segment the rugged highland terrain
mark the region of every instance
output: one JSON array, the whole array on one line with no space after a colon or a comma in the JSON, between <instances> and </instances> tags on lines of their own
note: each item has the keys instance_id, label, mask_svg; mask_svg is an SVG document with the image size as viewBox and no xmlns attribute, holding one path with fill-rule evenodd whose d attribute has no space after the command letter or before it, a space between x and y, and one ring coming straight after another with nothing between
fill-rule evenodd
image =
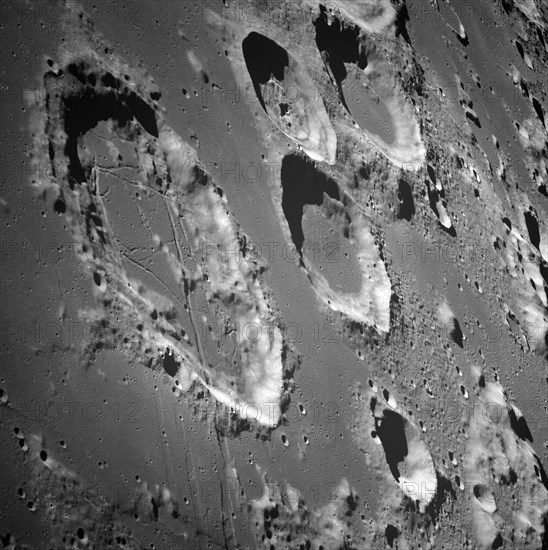
<instances>
[{"instance_id":1,"label":"rugged highland terrain","mask_svg":"<svg viewBox=\"0 0 548 550\"><path fill-rule=\"evenodd\" d=\"M5 548L417 549L540 549L548 546L548 221L546 98L548 67L548 8L539 0L340 0L323 4L309 0L181 0L140 0L125 4L8 1L2 8L2 274L1 473L0 539Z\"/></svg>"}]
</instances>

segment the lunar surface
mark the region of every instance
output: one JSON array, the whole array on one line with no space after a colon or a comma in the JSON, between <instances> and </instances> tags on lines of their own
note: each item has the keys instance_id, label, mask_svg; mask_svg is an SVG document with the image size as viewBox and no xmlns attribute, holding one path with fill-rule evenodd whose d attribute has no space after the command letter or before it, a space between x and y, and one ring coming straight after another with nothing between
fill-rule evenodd
<instances>
[{"instance_id":1,"label":"lunar surface","mask_svg":"<svg viewBox=\"0 0 548 550\"><path fill-rule=\"evenodd\" d=\"M439 550L548 549L548 293L548 5L542 0L140 0L125 3L84 0L3 0L1 7L0 338L0 543L7 549Z\"/></svg>"}]
</instances>

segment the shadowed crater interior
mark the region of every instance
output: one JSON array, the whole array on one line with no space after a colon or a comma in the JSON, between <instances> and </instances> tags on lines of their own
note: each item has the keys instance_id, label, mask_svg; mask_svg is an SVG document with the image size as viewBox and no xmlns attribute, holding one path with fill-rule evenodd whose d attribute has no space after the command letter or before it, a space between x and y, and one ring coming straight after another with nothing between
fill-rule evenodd
<instances>
[{"instance_id":1,"label":"shadowed crater interior","mask_svg":"<svg viewBox=\"0 0 548 550\"><path fill-rule=\"evenodd\" d=\"M415 207L411 187L404 179L400 179L398 185L398 198L400 203L398 215L399 219L405 219L410 222L415 213Z\"/></svg>"},{"instance_id":2,"label":"shadowed crater interior","mask_svg":"<svg viewBox=\"0 0 548 550\"><path fill-rule=\"evenodd\" d=\"M533 438L527 423L524 417L522 416L518 418L513 409L509 407L508 411L511 427L521 440L528 440L533 443Z\"/></svg>"},{"instance_id":3,"label":"shadowed crater interior","mask_svg":"<svg viewBox=\"0 0 548 550\"><path fill-rule=\"evenodd\" d=\"M336 16L329 25L326 7L320 5L320 15L314 23L316 31L316 43L320 52L327 52L329 65L335 79L339 85L346 78L347 72L344 63L356 63L362 70L367 66L367 59L365 53L361 49L359 43L359 37L360 29L356 26L345 26Z\"/></svg>"},{"instance_id":4,"label":"shadowed crater interior","mask_svg":"<svg viewBox=\"0 0 548 550\"><path fill-rule=\"evenodd\" d=\"M394 526L390 524L388 524L385 530L385 534L387 541L388 545L392 548L395 540L399 535L399 530Z\"/></svg>"},{"instance_id":5,"label":"shadowed crater interior","mask_svg":"<svg viewBox=\"0 0 548 550\"><path fill-rule=\"evenodd\" d=\"M280 82L284 81L284 74L285 68L289 66L289 57L287 51L270 38L256 32L251 32L242 42L243 53L247 68L253 83L256 94L264 110L266 111L266 107L260 86L266 84L272 76Z\"/></svg>"},{"instance_id":6,"label":"shadowed crater interior","mask_svg":"<svg viewBox=\"0 0 548 550\"><path fill-rule=\"evenodd\" d=\"M391 473L398 482L401 475L397 465L404 460L408 453L407 439L405 433L405 422L402 416L386 408L383 412L383 417L380 419L375 418L376 431L381 441Z\"/></svg>"},{"instance_id":7,"label":"shadowed crater interior","mask_svg":"<svg viewBox=\"0 0 548 550\"><path fill-rule=\"evenodd\" d=\"M540 232L538 223L533 213L529 211L524 212L524 216L530 239L532 245L539 249L540 243Z\"/></svg>"},{"instance_id":8,"label":"shadowed crater interior","mask_svg":"<svg viewBox=\"0 0 548 550\"><path fill-rule=\"evenodd\" d=\"M178 370L179 366L174 353L170 350L164 354L163 361L163 367L166 373L171 376L175 376Z\"/></svg>"},{"instance_id":9,"label":"shadowed crater interior","mask_svg":"<svg viewBox=\"0 0 548 550\"><path fill-rule=\"evenodd\" d=\"M313 165L298 155L288 155L282 160L281 181L283 190L282 203L282 208L290 229L292 239L300 255L302 255L304 236L302 225L302 221L305 205L323 205L325 192L331 199L340 200L340 194L337 184L325 175L315 169Z\"/></svg>"},{"instance_id":10,"label":"shadowed crater interior","mask_svg":"<svg viewBox=\"0 0 548 550\"><path fill-rule=\"evenodd\" d=\"M113 120L121 127L125 126L133 119L137 120L146 132L158 138L158 129L154 109L125 84L108 72L101 74L94 72L83 63L74 63L68 66L66 74L59 75L49 70L44 76L44 84L49 97L59 97L59 102L56 108L52 106L53 110L58 109L55 114L62 120L67 135L64 152L68 159L71 179L82 184L87 178L78 156L78 139L97 125L100 121ZM54 147L50 141L50 159L54 157Z\"/></svg>"}]
</instances>

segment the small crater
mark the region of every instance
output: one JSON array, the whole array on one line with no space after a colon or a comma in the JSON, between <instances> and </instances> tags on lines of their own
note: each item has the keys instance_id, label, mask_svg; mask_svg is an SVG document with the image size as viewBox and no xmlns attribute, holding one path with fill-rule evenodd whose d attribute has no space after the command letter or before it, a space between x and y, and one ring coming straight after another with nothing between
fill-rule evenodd
<instances>
[{"instance_id":1,"label":"small crater","mask_svg":"<svg viewBox=\"0 0 548 550\"><path fill-rule=\"evenodd\" d=\"M398 214L398 219L404 219L408 221L411 221L415 213L415 207L411 187L404 179L400 179L398 185L398 197L400 204Z\"/></svg>"},{"instance_id":2,"label":"small crater","mask_svg":"<svg viewBox=\"0 0 548 550\"><path fill-rule=\"evenodd\" d=\"M175 358L175 353L170 349L165 352L163 359L163 367L165 371L168 375L172 377L176 375L179 368L179 364Z\"/></svg>"}]
</instances>

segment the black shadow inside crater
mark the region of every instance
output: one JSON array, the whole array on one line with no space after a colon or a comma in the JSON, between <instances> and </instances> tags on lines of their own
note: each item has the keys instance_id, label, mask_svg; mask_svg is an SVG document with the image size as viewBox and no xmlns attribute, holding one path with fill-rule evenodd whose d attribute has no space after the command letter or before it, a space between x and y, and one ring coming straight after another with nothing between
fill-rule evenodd
<instances>
[{"instance_id":1,"label":"black shadow inside crater","mask_svg":"<svg viewBox=\"0 0 548 550\"><path fill-rule=\"evenodd\" d=\"M247 68L253 83L255 92L264 110L266 111L266 107L260 86L266 84L272 76L280 82L284 81L284 74L285 70L289 65L289 57L287 51L270 38L256 32L252 32L242 41L242 49Z\"/></svg>"},{"instance_id":2,"label":"black shadow inside crater","mask_svg":"<svg viewBox=\"0 0 548 550\"><path fill-rule=\"evenodd\" d=\"M411 187L404 179L400 178L398 185L398 198L400 203L398 215L398 219L404 219L408 221L411 221L415 213L415 208L413 196L412 192Z\"/></svg>"},{"instance_id":3,"label":"black shadow inside crater","mask_svg":"<svg viewBox=\"0 0 548 550\"><path fill-rule=\"evenodd\" d=\"M170 376L175 376L179 368L179 364L175 357L175 353L170 350L165 352L163 359L163 367L166 373Z\"/></svg>"},{"instance_id":4,"label":"black shadow inside crater","mask_svg":"<svg viewBox=\"0 0 548 550\"><path fill-rule=\"evenodd\" d=\"M315 38L317 47L322 56L327 70L336 85L341 103L360 127L379 137L387 144L393 143L396 138L396 129L390 113L384 100L386 96L392 94L393 90L384 86L375 79L371 82L361 73L370 62L371 49L358 26L349 24L333 16L328 16L327 10L324 6L320 6L320 14L314 23L316 33Z\"/></svg>"},{"instance_id":5,"label":"black shadow inside crater","mask_svg":"<svg viewBox=\"0 0 548 550\"><path fill-rule=\"evenodd\" d=\"M405 421L402 416L386 408L383 413L382 419L375 419L376 431L381 441L390 470L397 482L401 476L397 465L404 460L408 453L407 439L405 433Z\"/></svg>"},{"instance_id":6,"label":"black shadow inside crater","mask_svg":"<svg viewBox=\"0 0 548 550\"><path fill-rule=\"evenodd\" d=\"M355 63L363 70L367 65L367 59L365 53L359 49L359 37L360 29L356 26L349 27L343 25L339 19L335 17L331 23L328 22L327 12L325 6L320 6L321 13L314 23L316 31L316 44L320 52L327 52L328 56L328 62L332 73L339 86L346 77L347 73L344 63Z\"/></svg>"},{"instance_id":7,"label":"black shadow inside crater","mask_svg":"<svg viewBox=\"0 0 548 550\"><path fill-rule=\"evenodd\" d=\"M324 174L315 169L315 167L300 156L291 154L283 158L281 172L281 180L283 192L282 201L282 208L288 223L292 239L301 257L304 240L304 234L302 226L302 221L305 205L323 205L325 192L331 199L340 200L340 195L337 183Z\"/></svg>"},{"instance_id":8,"label":"black shadow inside crater","mask_svg":"<svg viewBox=\"0 0 548 550\"><path fill-rule=\"evenodd\" d=\"M78 155L78 139L97 125L100 121L113 120L121 127L125 126L133 119L137 120L144 130L155 137L159 136L155 110L133 91L110 73L98 74L82 65L73 63L67 69L67 73L61 76L49 71L44 77L44 83L49 95L60 97L58 115L62 118L67 136L64 152L69 160L69 172L72 180L82 184L86 177Z\"/></svg>"}]
</instances>

